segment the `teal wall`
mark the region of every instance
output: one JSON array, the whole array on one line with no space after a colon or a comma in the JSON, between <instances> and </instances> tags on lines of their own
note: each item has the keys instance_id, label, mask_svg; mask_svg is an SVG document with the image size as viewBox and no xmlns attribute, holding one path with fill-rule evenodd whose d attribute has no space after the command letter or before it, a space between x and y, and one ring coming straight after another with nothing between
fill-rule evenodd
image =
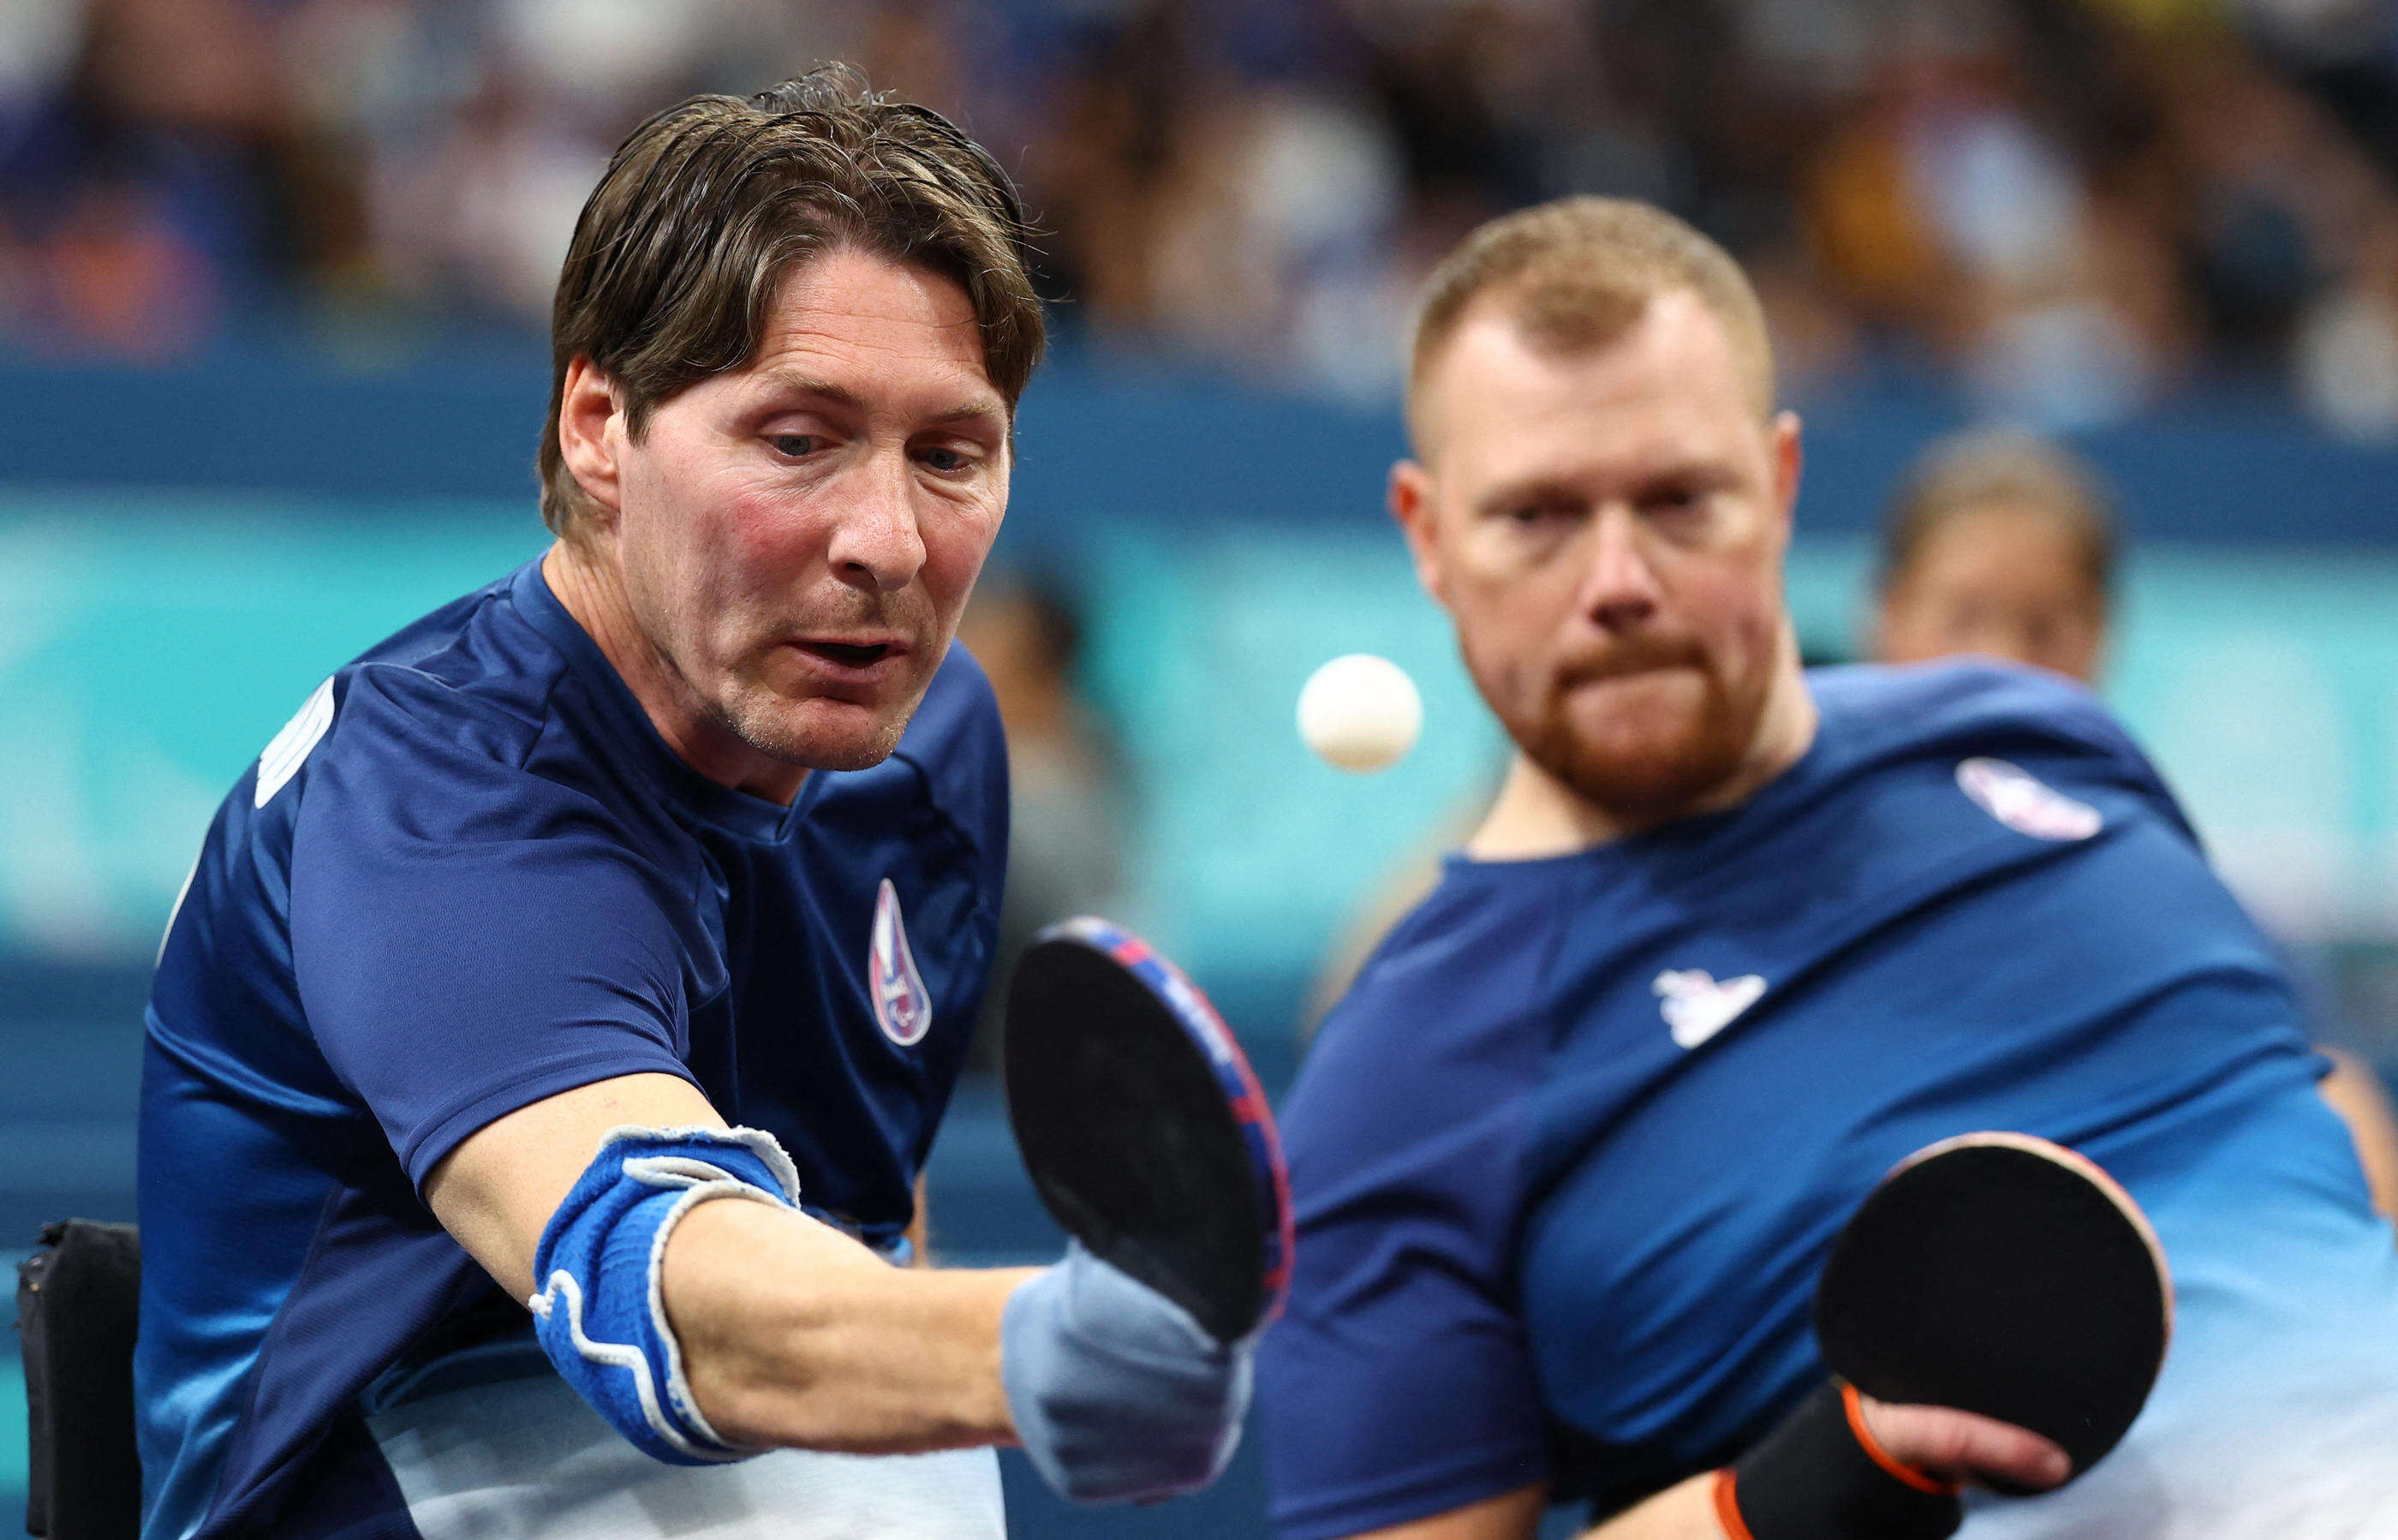
<instances>
[{"instance_id":1,"label":"teal wall","mask_svg":"<svg viewBox=\"0 0 2398 1540\"><path fill-rule=\"evenodd\" d=\"M130 957L151 947L221 793L326 671L384 633L539 550L544 535L529 511L496 504L344 505L20 495L0 502L0 951ZM1443 617L1418 593L1395 537L1373 523L1313 532L1224 523L1181 532L1146 520L1096 526L1071 556L1092 607L1092 679L1139 774L1142 810L1129 914L1202 974L1303 971L1363 896L1468 812L1499 760L1498 739L1459 668ZM2149 546L2131 567L2109 694L2187 799L2227 871L2275 925L2305 936L2398 936L2398 553ZM1415 755L1381 777L1347 777L1307 756L1290 724L1298 685L1327 656L1359 649L1387 654L1414 673L1426 695L1426 734ZM1852 537L1804 544L1791 562L1792 608L1812 653L1849 652L1862 599L1866 552Z\"/></svg>"},{"instance_id":2,"label":"teal wall","mask_svg":"<svg viewBox=\"0 0 2398 1540\"><path fill-rule=\"evenodd\" d=\"M218 800L271 736L333 667L407 620L537 552L546 536L532 515L468 506L342 507L125 497L14 497L0 501L0 949L106 957L153 945Z\"/></svg>"}]
</instances>

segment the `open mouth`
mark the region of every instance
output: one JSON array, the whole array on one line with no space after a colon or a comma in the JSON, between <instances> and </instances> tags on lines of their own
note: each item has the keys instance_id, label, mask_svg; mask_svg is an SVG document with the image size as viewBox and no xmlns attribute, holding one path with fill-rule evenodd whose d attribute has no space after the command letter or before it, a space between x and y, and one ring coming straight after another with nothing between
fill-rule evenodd
<instances>
[{"instance_id":1,"label":"open mouth","mask_svg":"<svg viewBox=\"0 0 2398 1540\"><path fill-rule=\"evenodd\" d=\"M806 642L807 649L822 655L829 660L847 667L861 668L871 666L890 655L893 649L889 643L858 644L824 641Z\"/></svg>"}]
</instances>

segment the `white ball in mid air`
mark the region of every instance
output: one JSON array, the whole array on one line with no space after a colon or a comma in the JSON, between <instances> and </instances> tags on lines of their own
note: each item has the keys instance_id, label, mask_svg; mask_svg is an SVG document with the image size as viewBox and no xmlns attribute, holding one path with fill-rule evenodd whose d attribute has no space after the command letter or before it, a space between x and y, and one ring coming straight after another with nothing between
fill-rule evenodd
<instances>
[{"instance_id":1,"label":"white ball in mid air","mask_svg":"<svg viewBox=\"0 0 2398 1540\"><path fill-rule=\"evenodd\" d=\"M1315 670L1303 686L1298 700L1297 718L1300 736L1314 753L1340 769L1359 773L1381 771L1401 759L1416 742L1422 724L1422 706L1417 687L1408 674L1396 665L1376 655L1354 654L1334 658Z\"/></svg>"}]
</instances>

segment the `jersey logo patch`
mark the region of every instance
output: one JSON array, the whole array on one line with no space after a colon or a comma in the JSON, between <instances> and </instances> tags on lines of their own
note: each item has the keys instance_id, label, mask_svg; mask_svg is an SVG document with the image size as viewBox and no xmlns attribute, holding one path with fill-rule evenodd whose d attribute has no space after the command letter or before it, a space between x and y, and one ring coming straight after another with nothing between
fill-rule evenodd
<instances>
[{"instance_id":1,"label":"jersey logo patch","mask_svg":"<svg viewBox=\"0 0 2398 1540\"><path fill-rule=\"evenodd\" d=\"M1760 975L1745 975L1718 982L1705 969L1662 971L1653 981L1652 990L1660 998L1662 1015L1677 1046L1692 1050L1714 1036L1754 1004L1767 991L1767 982Z\"/></svg>"},{"instance_id":2,"label":"jersey logo patch","mask_svg":"<svg viewBox=\"0 0 2398 1540\"><path fill-rule=\"evenodd\" d=\"M1959 787L1979 806L2011 830L2033 838L2063 842L2084 840L2100 831L2104 817L2095 808L2058 792L2017 766L1998 759L1976 757L1960 762L1955 774Z\"/></svg>"},{"instance_id":3,"label":"jersey logo patch","mask_svg":"<svg viewBox=\"0 0 2398 1540\"><path fill-rule=\"evenodd\" d=\"M869 965L869 991L876 1019L884 1035L903 1047L915 1045L927 1033L933 1016L931 998L910 951L894 884L886 877L880 884L871 933Z\"/></svg>"},{"instance_id":4,"label":"jersey logo patch","mask_svg":"<svg viewBox=\"0 0 2398 1540\"><path fill-rule=\"evenodd\" d=\"M317 687L291 720L277 733L260 755L253 794L253 807L263 809L297 773L334 720L333 679L330 677Z\"/></svg>"}]
</instances>

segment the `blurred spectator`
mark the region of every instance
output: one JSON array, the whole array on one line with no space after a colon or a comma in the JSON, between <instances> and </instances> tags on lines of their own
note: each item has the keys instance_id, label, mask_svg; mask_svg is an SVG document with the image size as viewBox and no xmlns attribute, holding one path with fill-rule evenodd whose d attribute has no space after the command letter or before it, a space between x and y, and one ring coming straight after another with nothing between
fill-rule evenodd
<instances>
[{"instance_id":1,"label":"blurred spectator","mask_svg":"<svg viewBox=\"0 0 2398 1540\"><path fill-rule=\"evenodd\" d=\"M564 103L517 77L495 70L460 108L455 120L422 158L391 157L377 189L376 225L387 277L401 288L465 308L481 307L527 321L546 314L579 209L606 164L606 151L564 116Z\"/></svg>"},{"instance_id":2,"label":"blurred spectator","mask_svg":"<svg viewBox=\"0 0 2398 1540\"><path fill-rule=\"evenodd\" d=\"M202 345L224 329L335 312L534 331L574 207L616 142L648 112L696 89L750 90L827 57L855 59L876 81L963 118L1018 172L1039 218L1066 332L1086 343L1178 355L1362 399L1386 399L1398 369L1391 339L1431 258L1491 212L1575 191L1641 196L1687 215L1724 239L1755 271L1796 389L1887 356L1938 360L1988 412L2045 427L2111 422L2216 365L2283 371L2336 431L2368 439L2398 432L2388 223L2398 216L2398 51L2383 0L0 0L0 337L152 358Z\"/></svg>"},{"instance_id":3,"label":"blurred spectator","mask_svg":"<svg viewBox=\"0 0 2398 1540\"><path fill-rule=\"evenodd\" d=\"M1038 929L1055 921L1084 913L1111 914L1121 887L1128 806L1123 762L1111 736L1076 685L1082 630L1076 610L1060 592L1033 577L996 572L985 577L961 624L959 640L974 654L991 682L1007 736L1011 793L1008 871L991 988L972 1060L985 1071L997 1065L1005 993L1015 960Z\"/></svg>"},{"instance_id":4,"label":"blurred spectator","mask_svg":"<svg viewBox=\"0 0 2398 1540\"><path fill-rule=\"evenodd\" d=\"M102 353L140 361L156 361L187 351L205 338L214 318L216 292L213 274L201 253L183 238L149 190L129 182L95 182L78 188L39 251L41 277L27 299L28 328L44 344L67 351Z\"/></svg>"},{"instance_id":5,"label":"blurred spectator","mask_svg":"<svg viewBox=\"0 0 2398 1540\"><path fill-rule=\"evenodd\" d=\"M2091 470L2060 446L2015 434L1960 435L1925 450L1895 502L1885 525L1872 652L1877 662L1912 663L1968 653L2051 669L2095 685L2106 654L2118 544L2114 516L2106 492ZM2398 1219L2398 1124L2386 1088L2370 1066L2344 1049L2326 1047L2333 1067L2321 1085L2324 1098L2349 1126L2378 1210Z\"/></svg>"},{"instance_id":6,"label":"blurred spectator","mask_svg":"<svg viewBox=\"0 0 2398 1540\"><path fill-rule=\"evenodd\" d=\"M2387 443L2398 439L2398 211L2384 211L2360 244L2355 268L2344 282L2315 299L2301 317L2292 359L2300 398L2325 426L2340 436L2361 443Z\"/></svg>"},{"instance_id":7,"label":"blurred spectator","mask_svg":"<svg viewBox=\"0 0 2398 1540\"><path fill-rule=\"evenodd\" d=\"M2000 433L1967 435L1935 445L1920 458L1886 520L1872 650L1877 660L1905 664L1968 652L2034 664L2091 683L2102 669L2118 544L2112 511L2095 478L2074 456L2042 439Z\"/></svg>"}]
</instances>

